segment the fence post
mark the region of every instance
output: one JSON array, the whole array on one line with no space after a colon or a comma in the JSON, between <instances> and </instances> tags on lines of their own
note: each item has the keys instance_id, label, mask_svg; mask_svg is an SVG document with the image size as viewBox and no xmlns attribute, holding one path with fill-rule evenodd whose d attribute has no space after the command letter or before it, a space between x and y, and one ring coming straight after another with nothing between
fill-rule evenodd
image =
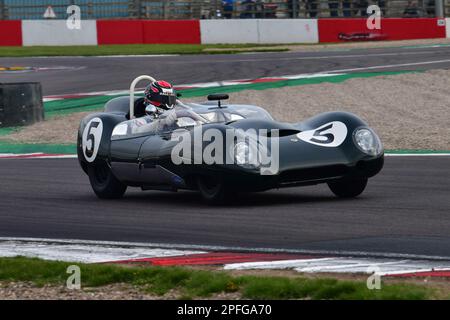
<instances>
[{"instance_id":1,"label":"fence post","mask_svg":"<svg viewBox=\"0 0 450 320\"><path fill-rule=\"evenodd\" d=\"M214 19L217 19L218 18L219 6L219 1L217 0L215 0L214 7Z\"/></svg>"},{"instance_id":2,"label":"fence post","mask_svg":"<svg viewBox=\"0 0 450 320\"><path fill-rule=\"evenodd\" d=\"M298 18L298 0L292 0L292 18Z\"/></svg>"},{"instance_id":3,"label":"fence post","mask_svg":"<svg viewBox=\"0 0 450 320\"><path fill-rule=\"evenodd\" d=\"M94 3L91 2L87 3L88 10L87 8L88 13L87 11L87 16L90 18L92 18L93 14L93 4Z\"/></svg>"},{"instance_id":4,"label":"fence post","mask_svg":"<svg viewBox=\"0 0 450 320\"><path fill-rule=\"evenodd\" d=\"M167 20L169 16L169 12L168 7L169 5L168 0L162 0L163 10L162 16L163 20Z\"/></svg>"},{"instance_id":5,"label":"fence post","mask_svg":"<svg viewBox=\"0 0 450 320\"><path fill-rule=\"evenodd\" d=\"M0 0L0 20L5 20L4 7L4 0Z\"/></svg>"},{"instance_id":6,"label":"fence post","mask_svg":"<svg viewBox=\"0 0 450 320\"><path fill-rule=\"evenodd\" d=\"M435 16L438 18L443 18L444 16L444 1L442 0L435 0Z\"/></svg>"},{"instance_id":7,"label":"fence post","mask_svg":"<svg viewBox=\"0 0 450 320\"><path fill-rule=\"evenodd\" d=\"M142 17L141 10L142 12L141 4L141 0L134 0L134 6L135 16L139 19L143 18Z\"/></svg>"}]
</instances>

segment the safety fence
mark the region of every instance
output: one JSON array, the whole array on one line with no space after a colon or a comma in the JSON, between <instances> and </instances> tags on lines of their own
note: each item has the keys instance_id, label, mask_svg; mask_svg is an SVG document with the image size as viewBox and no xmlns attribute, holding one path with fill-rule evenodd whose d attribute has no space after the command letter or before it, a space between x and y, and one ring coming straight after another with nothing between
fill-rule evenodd
<instances>
[{"instance_id":1,"label":"safety fence","mask_svg":"<svg viewBox=\"0 0 450 320\"><path fill-rule=\"evenodd\" d=\"M47 18L65 19L68 15L67 8L71 5L80 6L82 18L87 19L112 19L116 18L172 20L179 19L220 19L309 18L337 18L362 17L366 16L368 6L374 4L380 7L383 17L435 17L435 4L443 2L443 12L450 17L450 0L239 0L103 0L0 0L0 20L44 19L44 14L51 5L51 15L47 14Z\"/></svg>"}]
</instances>

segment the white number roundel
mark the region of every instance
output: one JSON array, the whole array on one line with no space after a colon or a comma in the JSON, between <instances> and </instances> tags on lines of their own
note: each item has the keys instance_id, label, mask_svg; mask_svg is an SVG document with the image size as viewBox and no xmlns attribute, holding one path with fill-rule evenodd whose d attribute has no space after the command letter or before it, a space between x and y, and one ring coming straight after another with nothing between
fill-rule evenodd
<instances>
[{"instance_id":1,"label":"white number roundel","mask_svg":"<svg viewBox=\"0 0 450 320\"><path fill-rule=\"evenodd\" d=\"M90 120L86 126L83 132L82 139L82 146L83 154L87 162L91 162L95 161L99 148L101 141L103 129L103 124L100 118L97 117Z\"/></svg>"},{"instance_id":2,"label":"white number roundel","mask_svg":"<svg viewBox=\"0 0 450 320\"><path fill-rule=\"evenodd\" d=\"M301 132L297 134L297 137L302 140L309 143L324 147L337 147L341 145L346 139L348 130L345 124L339 121L334 121L325 124L315 129Z\"/></svg>"}]
</instances>

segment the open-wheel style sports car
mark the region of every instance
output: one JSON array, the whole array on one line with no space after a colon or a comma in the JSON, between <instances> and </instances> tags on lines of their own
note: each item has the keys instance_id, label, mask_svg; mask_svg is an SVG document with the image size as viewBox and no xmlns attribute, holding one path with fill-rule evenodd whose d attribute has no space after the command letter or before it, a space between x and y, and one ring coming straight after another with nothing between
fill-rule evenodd
<instances>
[{"instance_id":1,"label":"open-wheel style sports car","mask_svg":"<svg viewBox=\"0 0 450 320\"><path fill-rule=\"evenodd\" d=\"M274 120L269 113L260 107L249 105L228 104L224 102L229 96L222 94L208 95L208 102L185 104L178 99L176 106L158 117L149 106L144 116L136 117L135 87L140 80L156 81L151 77L142 75L134 80L130 89L130 96L114 98L106 104L103 112L88 115L81 122L78 135L78 157L81 167L88 176L92 187L99 198L121 198L128 187L138 187L144 190L159 190L176 191L180 189L198 190L208 203L222 203L235 193L261 191L277 188L327 183L332 192L339 197L356 197L364 191L368 180L382 170L384 159L383 146L377 134L362 120L353 114L345 112L331 112L323 113L298 123L283 123Z\"/></svg>"}]
</instances>

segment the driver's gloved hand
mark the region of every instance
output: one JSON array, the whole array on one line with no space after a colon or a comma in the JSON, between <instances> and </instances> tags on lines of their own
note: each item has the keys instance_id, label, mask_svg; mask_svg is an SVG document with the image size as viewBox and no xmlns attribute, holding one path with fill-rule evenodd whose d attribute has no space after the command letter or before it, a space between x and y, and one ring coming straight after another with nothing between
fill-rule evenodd
<instances>
[{"instance_id":1,"label":"driver's gloved hand","mask_svg":"<svg viewBox=\"0 0 450 320\"><path fill-rule=\"evenodd\" d=\"M160 116L160 120L162 124L168 126L173 125L177 120L176 110L170 110L165 112Z\"/></svg>"}]
</instances>

